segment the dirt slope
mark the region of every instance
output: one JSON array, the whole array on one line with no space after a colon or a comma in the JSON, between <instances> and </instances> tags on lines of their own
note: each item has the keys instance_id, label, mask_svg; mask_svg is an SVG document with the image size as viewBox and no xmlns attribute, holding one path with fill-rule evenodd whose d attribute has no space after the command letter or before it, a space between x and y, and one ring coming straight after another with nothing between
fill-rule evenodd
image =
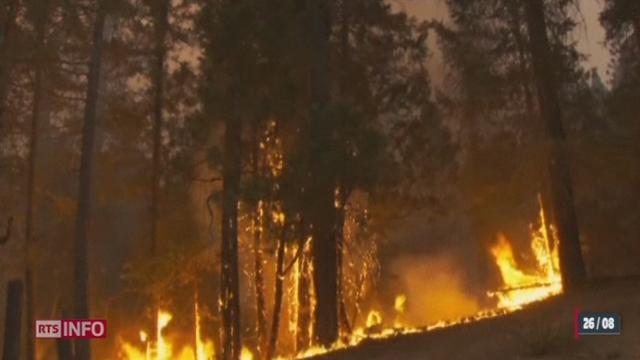
<instances>
[{"instance_id":1,"label":"dirt slope","mask_svg":"<svg viewBox=\"0 0 640 360\"><path fill-rule=\"evenodd\" d=\"M573 359L640 360L640 278L594 281L576 293L556 297L506 316L434 331L427 333L400 336L389 339L367 341L357 347L313 358L316 360L401 360L444 359L448 360L463 359L541 359L548 360ZM622 317L622 334L618 336L583 336L575 340L573 323L574 311L576 307L586 311L618 312Z\"/></svg>"}]
</instances>

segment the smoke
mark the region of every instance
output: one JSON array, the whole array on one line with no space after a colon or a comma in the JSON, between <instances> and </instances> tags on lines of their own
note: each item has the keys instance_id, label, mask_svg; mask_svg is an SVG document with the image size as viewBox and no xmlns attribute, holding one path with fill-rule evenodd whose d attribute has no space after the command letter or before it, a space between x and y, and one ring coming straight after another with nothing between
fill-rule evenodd
<instances>
[{"instance_id":1,"label":"smoke","mask_svg":"<svg viewBox=\"0 0 640 360\"><path fill-rule=\"evenodd\" d=\"M390 266L394 274L399 274L400 278L398 290L406 295L407 299L404 314L399 315L402 322L412 326L422 326L432 324L442 320L454 320L458 318L474 314L480 310L480 306L474 295L468 290L465 284L464 275L452 257L444 255L436 255L432 256L405 256L393 261Z\"/></svg>"}]
</instances>

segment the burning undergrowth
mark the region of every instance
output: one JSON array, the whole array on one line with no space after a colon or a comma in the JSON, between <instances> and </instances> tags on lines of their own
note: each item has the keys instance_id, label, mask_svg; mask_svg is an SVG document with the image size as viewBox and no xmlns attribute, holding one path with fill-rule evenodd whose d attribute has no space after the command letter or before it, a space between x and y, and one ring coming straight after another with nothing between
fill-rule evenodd
<instances>
[{"instance_id":1,"label":"burning undergrowth","mask_svg":"<svg viewBox=\"0 0 640 360\"><path fill-rule=\"evenodd\" d=\"M557 248L552 229L541 209L536 225L531 227L528 253L533 260L527 265L521 264L509 239L500 233L492 246L485 250L501 280L500 287L478 291L478 286L470 287L464 262L444 252L422 256L415 254L383 258L381 235L376 228L367 191L337 187L334 196L335 211L343 226L336 234L338 244L337 305L339 340L330 348L313 346L316 299L313 282L315 272L312 253L313 233L300 214L305 204L285 200L282 187L288 175L283 156L283 145L276 133L275 120L264 131L256 157L262 166L253 170L261 174L262 184L252 184L259 196L246 198L239 206L238 226L240 283L240 304L243 322L241 331L243 360L304 357L358 344L365 339L386 337L438 328L503 314L562 291L558 268ZM117 339L115 358L134 360L202 360L215 358L219 348L224 300L212 303L218 289L206 289L203 285L219 271L222 256L210 245L166 262L166 256L158 256L153 267L167 270L162 272L139 269L138 274L159 273L154 279L139 279L138 289L148 288L147 296L156 307L136 331L137 339L129 334ZM209 225L215 223L213 206L208 197Z\"/></svg>"},{"instance_id":2,"label":"burning undergrowth","mask_svg":"<svg viewBox=\"0 0 640 360\"><path fill-rule=\"evenodd\" d=\"M339 306L341 330L340 340L330 348L312 346L314 294L311 281L312 265L309 261L309 241L284 243L280 271L271 265L278 262L277 248L255 247L251 219L245 218L246 229L242 236L241 251L251 260L258 252L262 267L256 267L254 261L245 261L242 265L242 301L247 323L257 324L244 329L243 360L261 358L268 347L271 357L300 358L355 345L368 338L381 338L429 330L500 315L520 309L530 303L542 300L562 291L558 260L558 247L553 228L547 221L541 205L538 221L530 229L529 249L523 249L523 256L516 256L515 247L504 234L498 234L492 246L486 250L493 262L501 280L499 287L479 293L468 286L462 266L452 256L404 256L392 261L386 271L398 275L393 294L381 294L376 291L381 272L377 242L369 241L366 226L367 211L361 202L347 204L344 238L346 249L342 264L342 294ZM168 359L195 360L214 359L216 352L216 334L205 333L196 293L190 314L175 314L159 308L156 314L155 333L141 327L138 339L120 338L116 352L119 359L140 359L161 360ZM177 316L193 319L185 334L184 327L171 327ZM262 291L255 287L256 269L262 269ZM276 211L273 215L276 226L281 216ZM522 265L522 257L534 259L529 263ZM263 325L258 325L257 319L262 316ZM264 314L256 313L256 305ZM275 284L276 291L269 289Z\"/></svg>"}]
</instances>

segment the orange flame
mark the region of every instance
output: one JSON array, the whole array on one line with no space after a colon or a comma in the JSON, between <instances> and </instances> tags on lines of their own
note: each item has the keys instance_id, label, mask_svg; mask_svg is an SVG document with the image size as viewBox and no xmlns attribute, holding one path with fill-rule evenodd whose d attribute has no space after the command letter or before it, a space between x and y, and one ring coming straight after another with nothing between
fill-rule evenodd
<instances>
[{"instance_id":1,"label":"orange flame","mask_svg":"<svg viewBox=\"0 0 640 360\"><path fill-rule=\"evenodd\" d=\"M197 301L194 306L195 314L195 336L196 348L187 345L182 347L179 353L174 353L174 345L170 340L165 337L164 331L173 318L173 314L167 311L159 309L157 312L156 322L157 326L156 339L155 345L149 341L147 332L141 329L139 333L140 341L145 345L144 349L121 339L119 359L134 360L208 360L216 358L212 340L202 340L200 325L200 318ZM252 358L243 358L243 360L252 360Z\"/></svg>"},{"instance_id":2,"label":"orange flame","mask_svg":"<svg viewBox=\"0 0 640 360\"><path fill-rule=\"evenodd\" d=\"M498 233L498 243L491 248L491 252L499 268L504 287L499 291L488 292L488 295L498 299L498 307L510 310L516 310L531 302L539 301L562 292L562 284L559 270L558 247L556 238L550 239L547 229L547 223L540 198L540 225L538 229L532 229L531 238L531 249L536 261L536 267L531 271L526 271L520 268L514 257L512 247L503 233ZM554 245L552 251L550 245L552 240Z\"/></svg>"}]
</instances>

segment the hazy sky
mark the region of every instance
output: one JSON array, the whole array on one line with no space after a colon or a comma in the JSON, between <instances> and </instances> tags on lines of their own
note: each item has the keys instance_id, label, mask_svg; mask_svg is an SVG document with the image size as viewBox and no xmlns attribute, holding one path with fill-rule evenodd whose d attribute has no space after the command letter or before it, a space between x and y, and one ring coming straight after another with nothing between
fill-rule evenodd
<instances>
[{"instance_id":1,"label":"hazy sky","mask_svg":"<svg viewBox=\"0 0 640 360\"><path fill-rule=\"evenodd\" d=\"M608 81L611 77L607 74L607 70L610 59L610 53L603 44L605 33L599 22L598 17L603 4L601 0L579 0L580 10L582 14L582 18L578 17L579 24L576 35L579 50L588 56L586 67L596 67L603 80ZM421 19L433 19L446 20L447 16L447 8L444 0L387 0L392 4Z\"/></svg>"}]
</instances>

